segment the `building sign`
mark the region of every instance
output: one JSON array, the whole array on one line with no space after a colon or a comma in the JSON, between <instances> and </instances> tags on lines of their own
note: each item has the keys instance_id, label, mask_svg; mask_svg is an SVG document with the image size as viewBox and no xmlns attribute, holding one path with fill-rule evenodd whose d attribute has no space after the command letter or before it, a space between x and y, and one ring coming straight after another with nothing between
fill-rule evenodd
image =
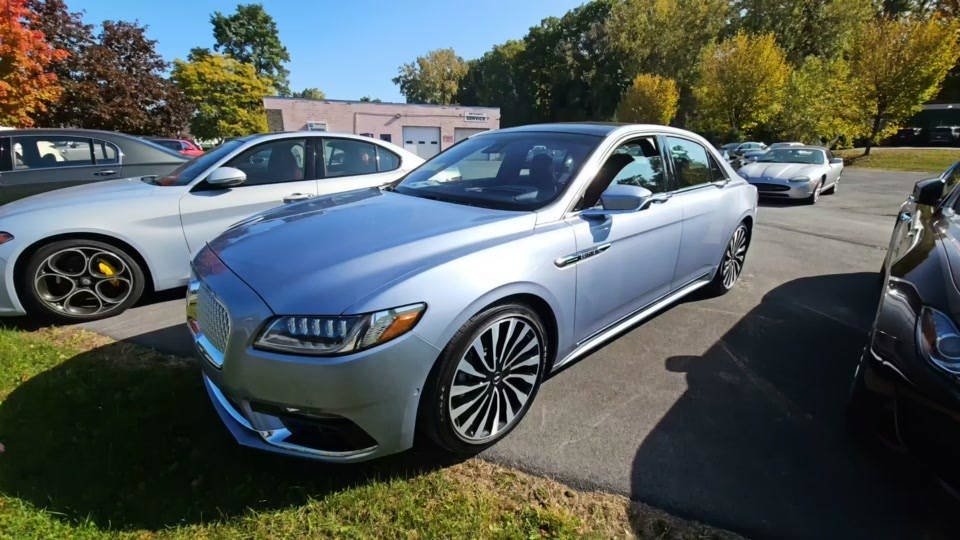
<instances>
[{"instance_id":1,"label":"building sign","mask_svg":"<svg viewBox=\"0 0 960 540\"><path fill-rule=\"evenodd\" d=\"M327 121L306 121L306 129L309 131L327 131Z\"/></svg>"},{"instance_id":2,"label":"building sign","mask_svg":"<svg viewBox=\"0 0 960 540\"><path fill-rule=\"evenodd\" d=\"M464 121L469 122L485 122L489 120L488 116L484 114L472 113L464 113Z\"/></svg>"}]
</instances>

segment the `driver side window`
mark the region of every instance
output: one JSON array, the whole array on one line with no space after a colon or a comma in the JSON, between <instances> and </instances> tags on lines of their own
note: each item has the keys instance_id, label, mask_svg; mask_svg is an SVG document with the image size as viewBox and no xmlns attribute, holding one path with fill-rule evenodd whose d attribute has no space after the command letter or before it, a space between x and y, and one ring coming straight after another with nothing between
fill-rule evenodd
<instances>
[{"instance_id":1,"label":"driver side window","mask_svg":"<svg viewBox=\"0 0 960 540\"><path fill-rule=\"evenodd\" d=\"M246 174L247 180L241 186L261 185L303 180L305 176L305 141L301 139L286 139L266 143L255 146L243 152L225 164L225 166L240 169Z\"/></svg>"},{"instance_id":2,"label":"driver side window","mask_svg":"<svg viewBox=\"0 0 960 540\"><path fill-rule=\"evenodd\" d=\"M614 154L624 154L633 159L615 177L612 184L633 185L643 187L654 193L662 193L668 190L660 149L655 136L648 136L632 140L615 149Z\"/></svg>"}]
</instances>

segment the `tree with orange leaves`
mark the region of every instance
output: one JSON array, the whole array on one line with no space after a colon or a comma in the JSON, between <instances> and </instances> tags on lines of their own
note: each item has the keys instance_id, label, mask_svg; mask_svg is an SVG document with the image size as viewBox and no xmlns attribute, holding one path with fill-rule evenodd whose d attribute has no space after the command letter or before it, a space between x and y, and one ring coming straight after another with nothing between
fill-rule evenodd
<instances>
[{"instance_id":1,"label":"tree with orange leaves","mask_svg":"<svg viewBox=\"0 0 960 540\"><path fill-rule=\"evenodd\" d=\"M0 125L7 126L28 127L33 125L33 115L46 109L46 104L57 99L61 91L56 75L49 70L49 64L64 59L68 53L50 46L42 32L30 29L28 25L35 15L26 7L26 0L0 0Z\"/></svg>"}]
</instances>

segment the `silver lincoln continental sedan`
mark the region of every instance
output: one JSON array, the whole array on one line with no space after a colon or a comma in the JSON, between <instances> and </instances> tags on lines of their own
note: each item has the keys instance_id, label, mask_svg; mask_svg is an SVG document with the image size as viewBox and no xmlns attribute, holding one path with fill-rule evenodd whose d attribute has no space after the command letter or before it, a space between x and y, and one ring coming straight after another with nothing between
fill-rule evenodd
<instances>
[{"instance_id":1,"label":"silver lincoln continental sedan","mask_svg":"<svg viewBox=\"0 0 960 540\"><path fill-rule=\"evenodd\" d=\"M720 295L734 286L743 268L756 212L757 190L737 175L704 138L680 129L649 125L548 124L499 130L476 135L439 154L392 186L332 195L262 213L233 226L198 253L193 262L194 279L188 289L187 320L202 359L204 384L220 417L241 444L265 450L337 462L362 461L410 448L418 432L452 453L473 454L509 434L528 410L543 379L698 288Z\"/></svg>"}]
</instances>

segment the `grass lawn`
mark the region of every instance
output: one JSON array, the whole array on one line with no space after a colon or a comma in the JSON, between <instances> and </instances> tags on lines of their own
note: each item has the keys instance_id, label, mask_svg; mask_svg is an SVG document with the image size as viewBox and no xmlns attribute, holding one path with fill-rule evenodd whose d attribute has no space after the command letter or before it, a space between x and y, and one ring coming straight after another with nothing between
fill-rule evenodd
<instances>
[{"instance_id":1,"label":"grass lawn","mask_svg":"<svg viewBox=\"0 0 960 540\"><path fill-rule=\"evenodd\" d=\"M477 537L523 538L572 537L730 538L731 534L678 519L615 495L576 491L556 482L475 459L455 463L427 447L363 465L335 466L275 456L238 447L216 417L200 384L199 369L193 360L168 356L85 332L59 329L21 330L0 327L0 441L6 448L0 456L0 538L169 538L386 537L390 538Z\"/></svg>"},{"instance_id":2,"label":"grass lawn","mask_svg":"<svg viewBox=\"0 0 960 540\"><path fill-rule=\"evenodd\" d=\"M840 155L844 158L847 166L883 169L901 171L915 171L935 173L941 173L954 163L960 160L960 149L945 148L941 149L908 149L881 147L871 149L871 155L863 156L863 148L839 151Z\"/></svg>"}]
</instances>

